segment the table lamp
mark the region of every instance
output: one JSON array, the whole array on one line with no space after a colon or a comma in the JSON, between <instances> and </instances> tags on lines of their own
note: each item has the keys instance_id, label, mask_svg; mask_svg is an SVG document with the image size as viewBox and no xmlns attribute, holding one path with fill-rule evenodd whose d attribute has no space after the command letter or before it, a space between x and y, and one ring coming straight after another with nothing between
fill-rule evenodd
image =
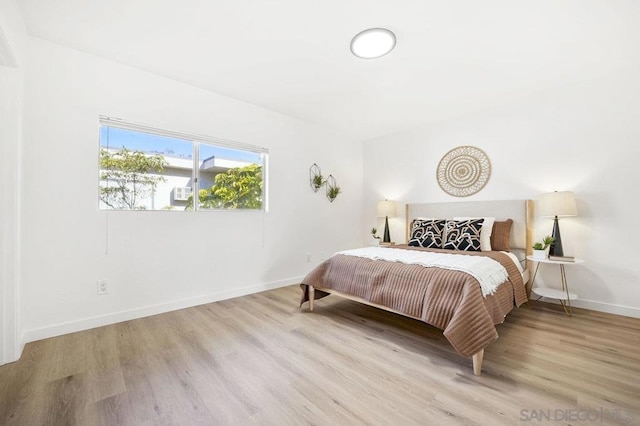
<instances>
[{"instance_id":1,"label":"table lamp","mask_svg":"<svg viewBox=\"0 0 640 426\"><path fill-rule=\"evenodd\" d=\"M397 213L396 208L395 202L391 201L385 199L384 201L379 201L377 204L377 217L385 217L385 226L384 233L383 242L387 243L391 243L388 221L388 217L395 217Z\"/></svg>"},{"instance_id":2,"label":"table lamp","mask_svg":"<svg viewBox=\"0 0 640 426\"><path fill-rule=\"evenodd\" d=\"M558 220L559 217L564 217L577 216L577 208L575 198L573 192L569 191L552 192L541 194L539 198L539 216L554 217L554 222L552 236L555 241L550 247L549 255L560 256L564 256L561 237Z\"/></svg>"}]
</instances>

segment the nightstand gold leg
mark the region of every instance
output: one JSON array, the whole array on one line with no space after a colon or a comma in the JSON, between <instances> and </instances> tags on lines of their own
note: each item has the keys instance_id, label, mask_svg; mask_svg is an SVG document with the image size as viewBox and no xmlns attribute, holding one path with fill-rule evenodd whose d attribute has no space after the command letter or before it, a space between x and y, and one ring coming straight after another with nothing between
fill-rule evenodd
<instances>
[{"instance_id":1,"label":"nightstand gold leg","mask_svg":"<svg viewBox=\"0 0 640 426\"><path fill-rule=\"evenodd\" d=\"M535 279L537 275L540 264L540 262L537 262L536 265L533 275L531 279L531 289L533 290L535 283ZM542 297L541 295L536 301L539 301Z\"/></svg>"},{"instance_id":2,"label":"nightstand gold leg","mask_svg":"<svg viewBox=\"0 0 640 426\"><path fill-rule=\"evenodd\" d=\"M566 302L566 306L561 299L560 301L564 309L568 316L572 317L572 313L569 293L567 280L566 278L565 269L563 264L560 264L561 279L562 283L562 288L565 292L567 296Z\"/></svg>"},{"instance_id":3,"label":"nightstand gold leg","mask_svg":"<svg viewBox=\"0 0 640 426\"><path fill-rule=\"evenodd\" d=\"M538 270L540 266L540 262L538 262L537 261L536 266L533 276L531 280L531 284L532 288L535 282L535 279L538 272Z\"/></svg>"}]
</instances>

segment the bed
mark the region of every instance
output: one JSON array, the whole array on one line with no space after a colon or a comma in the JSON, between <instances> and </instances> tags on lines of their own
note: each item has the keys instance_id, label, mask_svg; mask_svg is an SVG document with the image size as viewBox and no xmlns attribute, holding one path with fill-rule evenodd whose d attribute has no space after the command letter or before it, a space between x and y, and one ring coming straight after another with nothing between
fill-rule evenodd
<instances>
[{"instance_id":1,"label":"bed","mask_svg":"<svg viewBox=\"0 0 640 426\"><path fill-rule=\"evenodd\" d=\"M303 279L301 305L307 301L312 312L315 301L332 294L422 321L443 330L444 335L461 356L472 358L474 375L480 375L485 348L498 337L495 325L502 323L509 312L527 301L530 290L530 265L524 260L532 244L533 204L531 200L407 204L406 209L407 239L412 245L400 245L355 249L337 253L316 267ZM448 232L438 244L450 243L456 239L457 226L477 231L478 239L483 223L490 223L495 217L494 233L504 231L508 225L510 231L491 240L495 247L508 250L480 251L477 239L459 237L457 241L469 241L472 246L448 245L449 249L437 248L432 237L440 234L421 232L431 224L439 230L443 219ZM483 250L489 245L488 235L483 235ZM451 232L448 242L445 236Z\"/></svg>"}]
</instances>

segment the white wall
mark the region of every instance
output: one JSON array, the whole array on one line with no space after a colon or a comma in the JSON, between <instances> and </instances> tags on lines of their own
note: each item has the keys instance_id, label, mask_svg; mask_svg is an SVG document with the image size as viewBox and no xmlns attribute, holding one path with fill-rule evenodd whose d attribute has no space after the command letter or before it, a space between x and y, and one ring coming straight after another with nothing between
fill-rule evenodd
<instances>
[{"instance_id":1,"label":"white wall","mask_svg":"<svg viewBox=\"0 0 640 426\"><path fill-rule=\"evenodd\" d=\"M362 213L362 148L324 129L261 108L37 39L31 39L25 83L23 221L23 311L25 340L29 341L80 329L298 282L309 269L334 251L359 245L362 237L358 226ZM166 129L211 136L263 146L269 148L269 212L110 212L98 211L98 115L107 115ZM333 204L309 188L308 168L315 161L336 177L344 192ZM96 296L96 281L100 279L109 279L110 295ZM296 309L299 300L291 300L291 308ZM306 253L311 253L311 263L306 262Z\"/></svg>"},{"instance_id":2,"label":"white wall","mask_svg":"<svg viewBox=\"0 0 640 426\"><path fill-rule=\"evenodd\" d=\"M425 202L458 201L439 189L435 175L438 162L449 149L462 145L475 145L486 152L492 164L492 175L485 189L467 199L478 200L536 198L541 193L556 190L574 190L578 203L579 217L562 219L560 225L565 253L586 259L585 265L568 267L567 272L570 288L580 295L579 306L640 317L640 264L637 260L637 243L640 233L636 225L639 206L637 186L640 181L640 169L637 165L640 154L640 84L637 78L639 70L629 69L591 81L578 81L545 93L533 93L521 102L403 133L369 141L364 144L365 215L369 218L363 232L379 221L375 217L375 201L386 197L404 202ZM540 282L551 287L558 284L559 274L555 267L545 267ZM534 237L539 238L551 233L552 220L539 217ZM404 220L397 218L392 220L392 239L404 239Z\"/></svg>"},{"instance_id":3,"label":"white wall","mask_svg":"<svg viewBox=\"0 0 640 426\"><path fill-rule=\"evenodd\" d=\"M12 0L0 0L0 50L0 56L8 62L0 65L0 249L0 365L16 360L21 352L22 346L19 341L20 315L17 307L19 296L19 231L20 223L19 212L20 158L22 107L23 59L26 31L17 4Z\"/></svg>"}]
</instances>

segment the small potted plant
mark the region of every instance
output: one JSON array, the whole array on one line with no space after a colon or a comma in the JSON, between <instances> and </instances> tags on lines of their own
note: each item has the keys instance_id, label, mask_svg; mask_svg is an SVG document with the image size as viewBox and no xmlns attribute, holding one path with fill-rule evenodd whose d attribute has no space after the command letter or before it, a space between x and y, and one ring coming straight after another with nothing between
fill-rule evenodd
<instances>
[{"instance_id":1,"label":"small potted plant","mask_svg":"<svg viewBox=\"0 0 640 426\"><path fill-rule=\"evenodd\" d=\"M377 230L374 226L371 230L372 237L374 238L374 245L379 245L381 237L377 236Z\"/></svg>"},{"instance_id":2,"label":"small potted plant","mask_svg":"<svg viewBox=\"0 0 640 426\"><path fill-rule=\"evenodd\" d=\"M315 163L310 167L309 171L310 185L315 193L325 184L325 182L320 167Z\"/></svg>"},{"instance_id":3,"label":"small potted plant","mask_svg":"<svg viewBox=\"0 0 640 426\"><path fill-rule=\"evenodd\" d=\"M547 255L546 254L546 250L549 246L555 242L554 238L550 236L546 236L539 242L537 242L532 246L533 250L533 257L537 259L546 259Z\"/></svg>"},{"instance_id":4,"label":"small potted plant","mask_svg":"<svg viewBox=\"0 0 640 426\"><path fill-rule=\"evenodd\" d=\"M320 175L316 175L312 177L311 185L315 193L324 183L323 177L320 173Z\"/></svg>"},{"instance_id":5,"label":"small potted plant","mask_svg":"<svg viewBox=\"0 0 640 426\"><path fill-rule=\"evenodd\" d=\"M341 188L337 186L332 186L327 188L327 190L326 195L330 202L333 202L337 196L341 193Z\"/></svg>"}]
</instances>

